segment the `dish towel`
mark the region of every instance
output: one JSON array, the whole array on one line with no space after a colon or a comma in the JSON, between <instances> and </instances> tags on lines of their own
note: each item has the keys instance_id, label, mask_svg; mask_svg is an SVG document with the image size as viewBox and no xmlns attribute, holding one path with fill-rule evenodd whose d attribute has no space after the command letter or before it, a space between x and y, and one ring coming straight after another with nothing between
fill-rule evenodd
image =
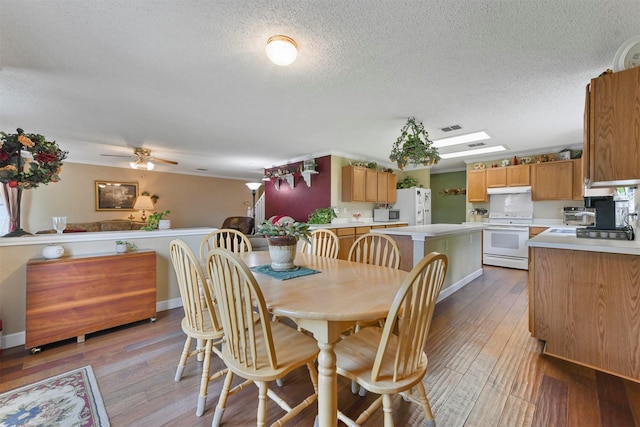
<instances>
[{"instance_id":1,"label":"dish towel","mask_svg":"<svg viewBox=\"0 0 640 427\"><path fill-rule=\"evenodd\" d=\"M287 271L274 271L269 264L265 265L250 267L252 271L269 276L275 278L279 280L286 280L294 278L313 274L320 273L320 271L304 267L297 266L295 269Z\"/></svg>"}]
</instances>

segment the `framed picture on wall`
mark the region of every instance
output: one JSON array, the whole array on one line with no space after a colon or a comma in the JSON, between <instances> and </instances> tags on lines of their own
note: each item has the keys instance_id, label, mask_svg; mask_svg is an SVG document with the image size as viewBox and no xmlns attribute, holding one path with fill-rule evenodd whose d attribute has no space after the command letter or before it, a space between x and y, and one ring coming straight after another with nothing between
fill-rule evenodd
<instances>
[{"instance_id":1,"label":"framed picture on wall","mask_svg":"<svg viewBox=\"0 0 640 427\"><path fill-rule=\"evenodd\" d=\"M96 211L112 211L117 210L128 211L132 211L136 199L138 195L138 182L133 182L95 181L95 195Z\"/></svg>"}]
</instances>

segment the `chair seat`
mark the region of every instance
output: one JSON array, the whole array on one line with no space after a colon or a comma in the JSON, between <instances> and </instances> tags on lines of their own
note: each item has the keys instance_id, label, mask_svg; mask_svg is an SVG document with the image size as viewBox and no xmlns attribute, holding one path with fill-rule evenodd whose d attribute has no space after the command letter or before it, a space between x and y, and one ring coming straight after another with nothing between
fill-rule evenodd
<instances>
[{"instance_id":1,"label":"chair seat","mask_svg":"<svg viewBox=\"0 0 640 427\"><path fill-rule=\"evenodd\" d=\"M181 327L184 333L191 337L196 339L207 340L211 339L215 341L223 339L224 334L221 329L217 331L214 328L209 315L205 315L207 316L203 316L204 324L204 332L201 332L194 328L190 326L187 317L183 318L181 323Z\"/></svg>"},{"instance_id":2,"label":"chair seat","mask_svg":"<svg viewBox=\"0 0 640 427\"><path fill-rule=\"evenodd\" d=\"M263 352L260 352L258 356L258 363L259 369L256 371L248 370L234 359L229 353L229 348L223 342L222 351L227 367L233 372L249 380L256 381L272 381L282 377L300 365L300 360L311 362L316 358L319 350L315 339L301 333L295 329L276 321L270 322L274 344L278 351L277 356L279 365L277 369L271 369L268 361ZM264 346L264 337L262 333L262 329L258 329L256 336L256 346ZM286 346L279 346L278 343L286 343Z\"/></svg>"},{"instance_id":3,"label":"chair seat","mask_svg":"<svg viewBox=\"0 0 640 427\"><path fill-rule=\"evenodd\" d=\"M428 360L426 354L422 352L420 367L411 375L393 382L393 357L387 358L388 362L381 367L381 378L377 381L371 382L371 374L384 329L377 327L365 327L355 334L350 335L338 342L335 348L338 374L357 382L367 390L377 394L394 394L412 387L420 381L426 373ZM392 354L397 350L397 336L391 335L387 351Z\"/></svg>"}]
</instances>

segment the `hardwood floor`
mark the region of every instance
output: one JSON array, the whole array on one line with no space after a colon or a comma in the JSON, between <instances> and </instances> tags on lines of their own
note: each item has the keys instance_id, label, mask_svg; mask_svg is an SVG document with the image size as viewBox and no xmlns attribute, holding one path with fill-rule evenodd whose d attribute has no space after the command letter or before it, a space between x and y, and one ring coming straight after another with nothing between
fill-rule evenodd
<instances>
[{"instance_id":1,"label":"hardwood floor","mask_svg":"<svg viewBox=\"0 0 640 427\"><path fill-rule=\"evenodd\" d=\"M484 275L437 305L427 346L430 364L425 383L438 427L473 426L503 426L638 427L640 420L640 384L541 355L542 344L528 333L526 272L485 266ZM0 358L0 393L89 363L93 366L112 426L210 426L222 380L210 383L206 411L202 417L195 417L200 365L190 360L179 383L173 381L176 365L185 339L179 325L182 315L181 308L159 313L157 323L141 322L88 336L84 343L69 341L46 346L40 354L32 355L22 347L5 350ZM231 397L222 424L230 427L255 425L256 403L256 387L250 387ZM302 369L289 374L282 387L271 386L293 403L311 388L306 370ZM339 384L339 407L346 413L352 415L366 407L376 396L369 394L363 398L350 394L350 383L341 378ZM397 398L394 413L398 427L419 425L424 419L418 407ZM312 426L315 414L315 404L288 425ZM382 425L382 411L378 411L365 425L370 426ZM271 421L281 414L278 407L269 402L268 414ZM223 369L223 363L214 357L211 369Z\"/></svg>"}]
</instances>

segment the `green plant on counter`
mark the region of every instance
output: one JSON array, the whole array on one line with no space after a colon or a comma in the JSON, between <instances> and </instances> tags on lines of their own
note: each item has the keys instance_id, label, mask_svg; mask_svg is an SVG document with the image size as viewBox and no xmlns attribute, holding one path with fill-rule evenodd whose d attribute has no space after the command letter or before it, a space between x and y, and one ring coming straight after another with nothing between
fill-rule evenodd
<instances>
[{"instance_id":1,"label":"green plant on counter","mask_svg":"<svg viewBox=\"0 0 640 427\"><path fill-rule=\"evenodd\" d=\"M140 228L143 230L149 231L153 230L158 229L159 223L159 221L169 214L171 213L169 209L164 211L158 212L154 212L153 214L149 215L149 217L147 221L147 226Z\"/></svg>"},{"instance_id":2,"label":"green plant on counter","mask_svg":"<svg viewBox=\"0 0 640 427\"><path fill-rule=\"evenodd\" d=\"M331 223L332 219L338 217L334 211L330 206L325 208L319 208L310 213L308 217L308 224L327 224Z\"/></svg>"},{"instance_id":3,"label":"green plant on counter","mask_svg":"<svg viewBox=\"0 0 640 427\"><path fill-rule=\"evenodd\" d=\"M408 188L415 187L419 185L418 181L414 178L410 176L407 176L407 177L397 183L397 189L403 189Z\"/></svg>"}]
</instances>

